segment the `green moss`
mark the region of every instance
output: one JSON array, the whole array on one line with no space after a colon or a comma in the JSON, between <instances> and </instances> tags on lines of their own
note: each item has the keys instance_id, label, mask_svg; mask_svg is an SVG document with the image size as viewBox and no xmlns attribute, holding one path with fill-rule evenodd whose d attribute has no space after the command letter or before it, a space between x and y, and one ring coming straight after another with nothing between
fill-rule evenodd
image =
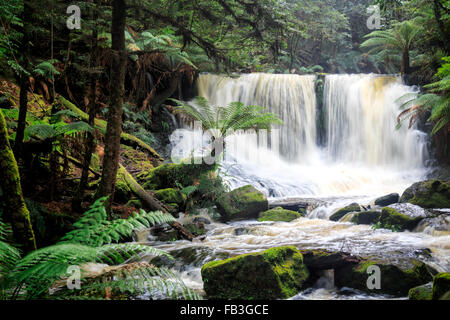
<instances>
[{"instance_id":1,"label":"green moss","mask_svg":"<svg viewBox=\"0 0 450 320\"><path fill-rule=\"evenodd\" d=\"M303 215L297 212L284 209L280 207L278 207L273 209L260 213L258 220L259 221L263 222L264 221L280 221L289 222L299 218Z\"/></svg>"},{"instance_id":2,"label":"green moss","mask_svg":"<svg viewBox=\"0 0 450 320\"><path fill-rule=\"evenodd\" d=\"M448 182L437 180L429 180L415 183L404 192L399 202L406 202L417 205L424 208L446 208L450 207L450 185Z\"/></svg>"},{"instance_id":3,"label":"green moss","mask_svg":"<svg viewBox=\"0 0 450 320\"><path fill-rule=\"evenodd\" d=\"M379 221L382 226L394 226L401 231L406 230L413 230L422 219L421 217L413 218L398 212L392 208L386 207L383 208L380 216Z\"/></svg>"},{"instance_id":4,"label":"green moss","mask_svg":"<svg viewBox=\"0 0 450 320\"><path fill-rule=\"evenodd\" d=\"M132 191L128 185L124 176L119 169L117 176L116 183L115 187L114 200L115 201L119 203L127 203L131 197L132 195Z\"/></svg>"},{"instance_id":5,"label":"green moss","mask_svg":"<svg viewBox=\"0 0 450 320\"><path fill-rule=\"evenodd\" d=\"M217 199L216 205L223 221L236 220L257 219L260 213L268 210L268 202L264 194L259 191L252 186L248 185L234 190L225 194Z\"/></svg>"},{"instance_id":6,"label":"green moss","mask_svg":"<svg viewBox=\"0 0 450 320\"><path fill-rule=\"evenodd\" d=\"M142 203L139 199L132 199L127 202L127 206L129 207L133 207L139 209L143 208Z\"/></svg>"},{"instance_id":7,"label":"green moss","mask_svg":"<svg viewBox=\"0 0 450 320\"><path fill-rule=\"evenodd\" d=\"M432 299L434 300L438 300L449 291L450 291L450 273L438 273L433 279Z\"/></svg>"},{"instance_id":8,"label":"green moss","mask_svg":"<svg viewBox=\"0 0 450 320\"><path fill-rule=\"evenodd\" d=\"M360 212L361 210L359 204L355 203L353 203L349 205L340 209L339 209L332 214L329 219L333 221L338 221L344 216L348 213L353 212Z\"/></svg>"},{"instance_id":9,"label":"green moss","mask_svg":"<svg viewBox=\"0 0 450 320\"><path fill-rule=\"evenodd\" d=\"M375 211L365 211L363 212L357 213L352 217L351 222L358 224L361 224L368 225L376 223L381 215L381 212Z\"/></svg>"},{"instance_id":10,"label":"green moss","mask_svg":"<svg viewBox=\"0 0 450 320\"><path fill-rule=\"evenodd\" d=\"M411 259L407 266L388 264L382 261L372 260L364 260L355 265L350 265L335 269L335 285L338 287L348 287L372 293L384 293L397 296L406 296L410 289L432 281L432 276L427 266L422 262ZM367 270L370 265L377 265L380 269L380 276L381 288L372 290L368 289L367 284L368 275Z\"/></svg>"},{"instance_id":11,"label":"green moss","mask_svg":"<svg viewBox=\"0 0 450 320\"><path fill-rule=\"evenodd\" d=\"M431 300L432 298L432 283L430 283L410 289L408 293L408 299L411 300Z\"/></svg>"},{"instance_id":12,"label":"green moss","mask_svg":"<svg viewBox=\"0 0 450 320\"><path fill-rule=\"evenodd\" d=\"M195 183L202 174L213 171L217 168L213 165L199 164L164 164L138 176L138 180L142 183L143 188L147 190L157 190L176 187L180 185L184 187L191 185L195 185Z\"/></svg>"},{"instance_id":13,"label":"green moss","mask_svg":"<svg viewBox=\"0 0 450 320\"><path fill-rule=\"evenodd\" d=\"M262 252L246 254L220 261L213 261L204 265L201 270L204 283L204 288L209 298L216 299L267 299L288 298L298 293L309 276L309 272L303 263L303 258L300 252L294 246L284 246L286 247L274 248Z\"/></svg>"}]
</instances>

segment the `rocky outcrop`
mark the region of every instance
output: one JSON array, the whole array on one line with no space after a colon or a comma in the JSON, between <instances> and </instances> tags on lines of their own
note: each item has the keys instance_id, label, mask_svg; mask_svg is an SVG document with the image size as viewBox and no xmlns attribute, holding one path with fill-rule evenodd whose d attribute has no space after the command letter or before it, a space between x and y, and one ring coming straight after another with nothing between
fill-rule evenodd
<instances>
[{"instance_id":1,"label":"rocky outcrop","mask_svg":"<svg viewBox=\"0 0 450 320\"><path fill-rule=\"evenodd\" d=\"M371 260L365 259L355 265L350 265L335 269L335 285L338 287L348 287L371 293L383 293L398 296L407 296L410 289L430 282L433 278L431 271L423 262L413 259L409 260L407 264L396 265L388 263L384 261ZM367 283L369 277L368 268L371 266L376 266L380 268L380 289L369 289Z\"/></svg>"},{"instance_id":2,"label":"rocky outcrop","mask_svg":"<svg viewBox=\"0 0 450 320\"><path fill-rule=\"evenodd\" d=\"M348 213L353 212L360 212L361 210L360 205L356 203L353 203L349 205L337 210L330 216L329 220L336 221L338 221Z\"/></svg>"},{"instance_id":3,"label":"rocky outcrop","mask_svg":"<svg viewBox=\"0 0 450 320\"><path fill-rule=\"evenodd\" d=\"M303 256L294 246L286 246L271 249L261 252L242 255L225 260L209 262L202 267L201 272L204 284L204 289L209 299L237 299L252 300L288 298L293 296L299 292L309 277L309 272L303 261Z\"/></svg>"},{"instance_id":4,"label":"rocky outcrop","mask_svg":"<svg viewBox=\"0 0 450 320\"><path fill-rule=\"evenodd\" d=\"M222 221L245 220L250 219L257 219L260 213L268 210L268 201L264 194L256 189L252 186L248 185L234 190L225 194L216 200L216 206L221 216Z\"/></svg>"},{"instance_id":5,"label":"rocky outcrop","mask_svg":"<svg viewBox=\"0 0 450 320\"><path fill-rule=\"evenodd\" d=\"M432 284L431 282L417 287L415 287L409 290L408 295L408 299L411 300L432 300Z\"/></svg>"},{"instance_id":6,"label":"rocky outcrop","mask_svg":"<svg viewBox=\"0 0 450 320\"><path fill-rule=\"evenodd\" d=\"M264 222L265 221L280 221L289 222L297 219L303 216L299 212L283 209L282 207L278 207L261 213L259 215L258 221Z\"/></svg>"},{"instance_id":7,"label":"rocky outcrop","mask_svg":"<svg viewBox=\"0 0 450 320\"><path fill-rule=\"evenodd\" d=\"M400 199L401 204L406 202L417 205L424 208L450 208L450 183L445 181L435 180L428 180L415 183L411 186L405 190Z\"/></svg>"},{"instance_id":8,"label":"rocky outcrop","mask_svg":"<svg viewBox=\"0 0 450 320\"><path fill-rule=\"evenodd\" d=\"M368 211L364 211L359 213L355 213L351 219L351 222L358 224L371 225L377 223L381 215L381 211L375 211L372 210Z\"/></svg>"},{"instance_id":9,"label":"rocky outcrop","mask_svg":"<svg viewBox=\"0 0 450 320\"><path fill-rule=\"evenodd\" d=\"M383 208L380 216L379 221L382 227L387 228L394 228L399 231L409 230L413 230L419 223L424 217L411 217L403 213L400 213L394 209L389 207Z\"/></svg>"}]
</instances>

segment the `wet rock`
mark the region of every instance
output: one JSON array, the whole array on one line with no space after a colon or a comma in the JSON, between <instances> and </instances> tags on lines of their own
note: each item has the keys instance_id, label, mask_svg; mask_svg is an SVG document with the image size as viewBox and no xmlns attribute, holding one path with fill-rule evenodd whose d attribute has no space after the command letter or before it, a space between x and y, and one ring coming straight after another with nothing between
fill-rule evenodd
<instances>
[{"instance_id":1,"label":"wet rock","mask_svg":"<svg viewBox=\"0 0 450 320\"><path fill-rule=\"evenodd\" d=\"M374 203L379 206L387 206L393 204L398 203L400 197L398 193L393 193L376 199Z\"/></svg>"},{"instance_id":2,"label":"wet rock","mask_svg":"<svg viewBox=\"0 0 450 320\"><path fill-rule=\"evenodd\" d=\"M289 222L297 219L301 217L302 217L302 215L296 211L292 211L284 209L282 207L278 207L264 212L261 212L259 215L258 221L262 222L267 221L280 221Z\"/></svg>"},{"instance_id":3,"label":"wet rock","mask_svg":"<svg viewBox=\"0 0 450 320\"><path fill-rule=\"evenodd\" d=\"M233 230L234 235L238 236L252 234L252 230L248 229L249 228L239 227L241 228L237 228Z\"/></svg>"},{"instance_id":4,"label":"wet rock","mask_svg":"<svg viewBox=\"0 0 450 320\"><path fill-rule=\"evenodd\" d=\"M353 203L349 205L337 210L330 216L329 220L336 221L338 221L348 213L353 212L360 212L361 210L360 205L356 203Z\"/></svg>"},{"instance_id":5,"label":"wet rock","mask_svg":"<svg viewBox=\"0 0 450 320\"><path fill-rule=\"evenodd\" d=\"M428 180L415 183L411 186L405 190L400 199L401 204L406 202L414 204L424 208L450 208L450 183L445 181L435 180Z\"/></svg>"},{"instance_id":6,"label":"wet rock","mask_svg":"<svg viewBox=\"0 0 450 320\"><path fill-rule=\"evenodd\" d=\"M260 212L268 211L268 201L264 194L253 187L254 186L247 185L227 193L222 196L216 201L216 205L223 221L231 221L253 219L257 219Z\"/></svg>"},{"instance_id":7,"label":"wet rock","mask_svg":"<svg viewBox=\"0 0 450 320\"><path fill-rule=\"evenodd\" d=\"M382 261L372 260L364 260L356 265L350 265L335 269L335 285L338 287L348 287L371 293L382 293L397 296L406 296L410 289L430 282L433 278L431 269L424 263L414 259L410 259L407 264L396 265ZM378 266L381 272L380 275L381 288L370 290L367 285L367 280L370 275L367 271L370 266Z\"/></svg>"},{"instance_id":8,"label":"wet rock","mask_svg":"<svg viewBox=\"0 0 450 320\"><path fill-rule=\"evenodd\" d=\"M408 215L401 213L390 207L383 208L380 216L379 221L384 228L394 228L400 231L409 230L413 230L419 223L424 217L411 217Z\"/></svg>"},{"instance_id":9,"label":"wet rock","mask_svg":"<svg viewBox=\"0 0 450 320\"><path fill-rule=\"evenodd\" d=\"M327 270L339 268L350 265L354 265L360 262L361 258L352 255L344 252L333 252L326 250L319 249L315 250L300 250L303 256L303 263L307 266L309 270Z\"/></svg>"},{"instance_id":10,"label":"wet rock","mask_svg":"<svg viewBox=\"0 0 450 320\"><path fill-rule=\"evenodd\" d=\"M302 288L309 276L309 272L303 261L302 255L294 246L286 246L282 247L274 248L262 252L246 254L225 260L209 262L202 267L201 272L204 284L204 289L209 299L243 299L247 300L252 299L258 300L265 299L289 298L297 294Z\"/></svg>"},{"instance_id":11,"label":"wet rock","mask_svg":"<svg viewBox=\"0 0 450 320\"><path fill-rule=\"evenodd\" d=\"M364 211L359 213L355 213L351 219L351 223L352 222L359 225L363 224L366 225L371 225L377 223L381 215L381 211Z\"/></svg>"},{"instance_id":12,"label":"wet rock","mask_svg":"<svg viewBox=\"0 0 450 320\"><path fill-rule=\"evenodd\" d=\"M203 217L194 217L192 221L194 223L198 223L211 224L211 221Z\"/></svg>"},{"instance_id":13,"label":"wet rock","mask_svg":"<svg viewBox=\"0 0 450 320\"><path fill-rule=\"evenodd\" d=\"M416 232L422 232L436 236L450 235L450 215L442 214L438 216L433 218L427 218L422 220L414 230Z\"/></svg>"},{"instance_id":14,"label":"wet rock","mask_svg":"<svg viewBox=\"0 0 450 320\"><path fill-rule=\"evenodd\" d=\"M419 206L413 204L407 203L396 203L398 204L393 204L388 206L389 208L393 208L395 210L400 213L408 216L411 218L415 218L419 217L423 218L434 217L435 215L430 211Z\"/></svg>"},{"instance_id":15,"label":"wet rock","mask_svg":"<svg viewBox=\"0 0 450 320\"><path fill-rule=\"evenodd\" d=\"M431 300L432 298L432 282L426 284L421 286L415 287L409 290L408 295L408 299L411 300Z\"/></svg>"},{"instance_id":16,"label":"wet rock","mask_svg":"<svg viewBox=\"0 0 450 320\"><path fill-rule=\"evenodd\" d=\"M206 232L205 224L202 222L191 222L193 223L188 223L183 226L189 231L189 232L195 236L200 236L206 234L207 230Z\"/></svg>"},{"instance_id":17,"label":"wet rock","mask_svg":"<svg viewBox=\"0 0 450 320\"><path fill-rule=\"evenodd\" d=\"M434 277L433 281L432 298L433 300L437 300L442 299L443 296L447 294L448 297L448 293L450 290L450 273L439 273Z\"/></svg>"},{"instance_id":18,"label":"wet rock","mask_svg":"<svg viewBox=\"0 0 450 320\"><path fill-rule=\"evenodd\" d=\"M150 235L156 238L156 240L164 242L174 241L179 240L181 239L178 231L174 229L167 224L163 224L163 225L156 226L151 228L150 231Z\"/></svg>"}]
</instances>

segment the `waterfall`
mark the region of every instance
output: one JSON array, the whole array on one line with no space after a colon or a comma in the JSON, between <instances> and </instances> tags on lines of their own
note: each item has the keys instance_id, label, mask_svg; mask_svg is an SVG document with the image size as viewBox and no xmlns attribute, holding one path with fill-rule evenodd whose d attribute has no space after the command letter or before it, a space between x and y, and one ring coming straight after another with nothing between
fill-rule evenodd
<instances>
[{"instance_id":1,"label":"waterfall","mask_svg":"<svg viewBox=\"0 0 450 320\"><path fill-rule=\"evenodd\" d=\"M412 183L423 178L425 171L423 164L427 156L426 143L426 134L406 125L396 130L396 120L400 110L398 99L407 93L414 93L414 88L403 85L400 78L392 76L362 75L329 75L325 77L323 104L324 117L318 117L315 88L316 76L282 75L255 73L233 77L205 74L200 75L198 82L199 95L205 97L214 106L224 106L231 102L238 101L248 105L259 105L264 107L265 111L274 113L283 121L283 125L274 127L272 134L262 138L255 133L236 134L227 140L226 158L222 165L226 179L233 188L250 183L270 197L331 196L353 195L364 196L378 195L389 192L401 192ZM328 137L325 146L321 147L317 144L317 120L325 118L324 126ZM172 144L190 150L186 145L189 130L184 129L173 135Z\"/></svg>"}]
</instances>

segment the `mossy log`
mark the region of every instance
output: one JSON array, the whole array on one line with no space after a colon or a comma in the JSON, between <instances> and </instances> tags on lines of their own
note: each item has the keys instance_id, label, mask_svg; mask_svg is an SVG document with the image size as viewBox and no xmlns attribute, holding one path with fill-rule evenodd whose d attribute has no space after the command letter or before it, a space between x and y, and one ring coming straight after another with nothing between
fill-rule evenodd
<instances>
[{"instance_id":1,"label":"mossy log","mask_svg":"<svg viewBox=\"0 0 450 320\"><path fill-rule=\"evenodd\" d=\"M16 241L24 246L25 253L36 249L36 243L35 236L33 231L29 213L24 200L21 187L20 176L17 164L8 139L8 134L5 119L2 112L0 110L0 176L2 177L0 183L3 193L3 197L6 204L6 209L3 215L6 221L10 222L13 230L13 235Z\"/></svg>"},{"instance_id":2,"label":"mossy log","mask_svg":"<svg viewBox=\"0 0 450 320\"><path fill-rule=\"evenodd\" d=\"M152 193L144 190L136 181L123 165L119 164L119 168L118 173L124 180L135 195L143 202L144 206L146 206L151 210L157 210L161 211L165 213L169 213L168 209L163 203L156 199L155 195ZM190 241L192 241L195 237L185 228L178 222L175 221L170 224L173 228L177 230L182 237Z\"/></svg>"},{"instance_id":3,"label":"mossy log","mask_svg":"<svg viewBox=\"0 0 450 320\"><path fill-rule=\"evenodd\" d=\"M163 159L153 148L141 140L134 136L128 133L122 132L121 135L121 142L126 145L134 147L138 147L146 151L151 155L162 162ZM57 96L55 100L63 106L79 115L83 120L88 121L89 116L88 115L62 96ZM106 132L107 124L105 120L98 119L96 118L94 122L95 126L104 133Z\"/></svg>"}]
</instances>

